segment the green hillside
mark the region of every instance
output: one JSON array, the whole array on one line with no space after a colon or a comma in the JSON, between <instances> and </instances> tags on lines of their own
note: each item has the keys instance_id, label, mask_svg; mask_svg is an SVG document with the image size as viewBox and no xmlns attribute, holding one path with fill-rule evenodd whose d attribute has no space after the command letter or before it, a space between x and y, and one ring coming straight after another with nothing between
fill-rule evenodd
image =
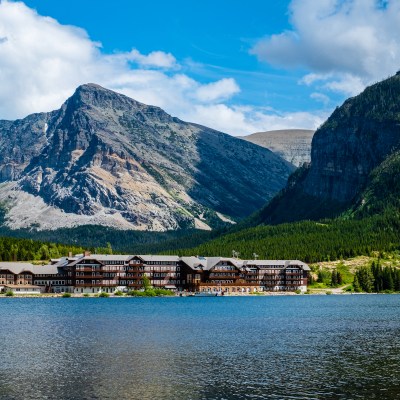
<instances>
[{"instance_id":1,"label":"green hillside","mask_svg":"<svg viewBox=\"0 0 400 400\"><path fill-rule=\"evenodd\" d=\"M83 249L77 246L71 246L53 243L44 242L30 239L21 239L5 237L0 237L0 261L23 261L44 260L48 260L51 258L57 258L63 256L67 256L69 252L76 253L82 253Z\"/></svg>"},{"instance_id":2,"label":"green hillside","mask_svg":"<svg viewBox=\"0 0 400 400\"><path fill-rule=\"evenodd\" d=\"M360 218L380 213L389 207L400 211L400 152L396 151L391 155L371 173L369 182L357 201L347 214Z\"/></svg>"},{"instance_id":3,"label":"green hillside","mask_svg":"<svg viewBox=\"0 0 400 400\"><path fill-rule=\"evenodd\" d=\"M277 259L299 259L309 262L313 262L353 257L359 255L368 255L373 251L391 251L400 248L400 214L393 210L388 210L383 214L361 219L347 219L341 218L330 220L324 220L320 222L307 221L283 224L274 226L258 226L227 234L216 239L202 244L194 248L180 250L179 255L196 255L210 256L214 255L231 256L233 250L240 252L240 258L252 258L255 252L260 258Z\"/></svg>"}]
</instances>

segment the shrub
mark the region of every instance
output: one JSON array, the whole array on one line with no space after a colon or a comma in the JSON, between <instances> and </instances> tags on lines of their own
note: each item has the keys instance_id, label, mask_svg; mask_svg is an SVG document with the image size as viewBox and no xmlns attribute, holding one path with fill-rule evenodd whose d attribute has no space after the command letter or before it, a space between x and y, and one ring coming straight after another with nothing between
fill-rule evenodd
<instances>
[{"instance_id":1,"label":"shrub","mask_svg":"<svg viewBox=\"0 0 400 400\"><path fill-rule=\"evenodd\" d=\"M101 297L105 298L109 297L109 294L105 292L101 292L99 295L99 297Z\"/></svg>"},{"instance_id":2,"label":"shrub","mask_svg":"<svg viewBox=\"0 0 400 400\"><path fill-rule=\"evenodd\" d=\"M88 293L84 293L83 296L84 297L89 297L89 294Z\"/></svg>"},{"instance_id":3,"label":"shrub","mask_svg":"<svg viewBox=\"0 0 400 400\"><path fill-rule=\"evenodd\" d=\"M9 296L10 297L14 296L14 292L12 290L8 290L5 294L5 296Z\"/></svg>"},{"instance_id":4,"label":"shrub","mask_svg":"<svg viewBox=\"0 0 400 400\"><path fill-rule=\"evenodd\" d=\"M115 294L113 295L118 296L123 296L123 292L119 290L113 293Z\"/></svg>"},{"instance_id":5,"label":"shrub","mask_svg":"<svg viewBox=\"0 0 400 400\"><path fill-rule=\"evenodd\" d=\"M326 291L326 295L332 295L332 291Z\"/></svg>"},{"instance_id":6,"label":"shrub","mask_svg":"<svg viewBox=\"0 0 400 400\"><path fill-rule=\"evenodd\" d=\"M303 292L299 289L298 289L294 292L297 294L301 294Z\"/></svg>"},{"instance_id":7,"label":"shrub","mask_svg":"<svg viewBox=\"0 0 400 400\"><path fill-rule=\"evenodd\" d=\"M160 296L172 296L176 294L173 291L165 289L154 289L155 295Z\"/></svg>"},{"instance_id":8,"label":"shrub","mask_svg":"<svg viewBox=\"0 0 400 400\"><path fill-rule=\"evenodd\" d=\"M147 297L166 296L172 296L176 294L173 291L164 289L156 289L152 288L144 291L132 290L127 293L129 296L140 297Z\"/></svg>"},{"instance_id":9,"label":"shrub","mask_svg":"<svg viewBox=\"0 0 400 400\"><path fill-rule=\"evenodd\" d=\"M71 297L71 293L65 292L67 293L63 293L62 297L65 298L70 298Z\"/></svg>"},{"instance_id":10,"label":"shrub","mask_svg":"<svg viewBox=\"0 0 400 400\"><path fill-rule=\"evenodd\" d=\"M144 291L132 290L127 293L129 296L140 297L146 296L146 293Z\"/></svg>"}]
</instances>

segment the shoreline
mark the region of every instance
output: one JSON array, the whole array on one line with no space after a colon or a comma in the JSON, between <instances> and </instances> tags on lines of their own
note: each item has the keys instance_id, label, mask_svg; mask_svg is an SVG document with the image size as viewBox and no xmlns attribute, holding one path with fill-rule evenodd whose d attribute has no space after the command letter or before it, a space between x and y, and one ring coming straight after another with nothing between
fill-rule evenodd
<instances>
[{"instance_id":1,"label":"shoreline","mask_svg":"<svg viewBox=\"0 0 400 400\"><path fill-rule=\"evenodd\" d=\"M352 293L348 292L340 293L326 293L322 292L318 293L300 293L302 294L283 292L275 292L273 293L247 294L232 294L220 296L198 296L186 294L181 295L174 295L170 296L166 295L156 296L134 296L124 295L116 296L111 294L107 297L103 297L108 299L121 298L184 298L188 297L193 298L233 297L266 297L273 296L271 297L282 296L327 296L370 295L400 295L398 292L390 293ZM37 298L45 299L66 298L104 298L97 295L93 295L85 296L81 294L73 294L69 297L63 297L63 294L15 294L12 296L7 296L4 294L0 294L0 299L24 298L28 298L32 299Z\"/></svg>"}]
</instances>

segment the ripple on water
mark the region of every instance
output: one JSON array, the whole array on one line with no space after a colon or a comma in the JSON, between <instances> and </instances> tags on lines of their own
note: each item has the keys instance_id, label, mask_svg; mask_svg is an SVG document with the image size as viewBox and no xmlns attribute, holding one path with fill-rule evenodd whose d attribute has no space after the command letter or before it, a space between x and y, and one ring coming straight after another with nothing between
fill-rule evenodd
<instances>
[{"instance_id":1,"label":"ripple on water","mask_svg":"<svg viewBox=\"0 0 400 400\"><path fill-rule=\"evenodd\" d=\"M301 296L229 298L124 299L0 299L1 356L0 371L0 399L15 399L199 399L391 399L400 398L400 296Z\"/></svg>"}]
</instances>

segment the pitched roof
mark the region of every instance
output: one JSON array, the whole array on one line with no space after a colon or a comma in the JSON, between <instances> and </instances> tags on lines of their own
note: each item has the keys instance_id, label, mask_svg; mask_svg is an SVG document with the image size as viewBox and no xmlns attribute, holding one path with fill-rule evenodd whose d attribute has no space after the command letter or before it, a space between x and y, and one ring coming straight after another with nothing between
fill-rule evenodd
<instances>
[{"instance_id":1,"label":"pitched roof","mask_svg":"<svg viewBox=\"0 0 400 400\"><path fill-rule=\"evenodd\" d=\"M181 259L180 258L179 256L169 255L137 255L137 257L141 258L143 261L148 262L154 261L155 262L164 262L162 261L171 262L177 262Z\"/></svg>"},{"instance_id":2,"label":"pitched roof","mask_svg":"<svg viewBox=\"0 0 400 400\"><path fill-rule=\"evenodd\" d=\"M204 262L204 260L198 258L198 257L191 256L189 257L182 257L180 258L182 262L183 262L191 268L194 269L202 269L206 266L206 262Z\"/></svg>"},{"instance_id":3,"label":"pitched roof","mask_svg":"<svg viewBox=\"0 0 400 400\"><path fill-rule=\"evenodd\" d=\"M91 254L93 255L83 257L83 259L94 259L100 261L128 261L131 257L132 259L132 255L119 255L99 254Z\"/></svg>"},{"instance_id":4,"label":"pitched roof","mask_svg":"<svg viewBox=\"0 0 400 400\"><path fill-rule=\"evenodd\" d=\"M193 269L209 270L213 268L220 262L229 262L238 268L242 267L243 261L234 258L214 257L196 257L192 256L190 257L181 257L181 260L187 264L187 265Z\"/></svg>"},{"instance_id":5,"label":"pitched roof","mask_svg":"<svg viewBox=\"0 0 400 400\"><path fill-rule=\"evenodd\" d=\"M36 265L33 265L34 269L31 271L36 275L43 274L48 275L65 274L65 270L61 266L49 264L47 265L40 266Z\"/></svg>"},{"instance_id":6,"label":"pitched roof","mask_svg":"<svg viewBox=\"0 0 400 400\"><path fill-rule=\"evenodd\" d=\"M55 275L63 272L60 266L52 264L44 265L34 265L30 263L8 262L0 262L0 270L8 270L15 274L20 274L24 272L30 272L35 275L42 274L51 275Z\"/></svg>"},{"instance_id":7,"label":"pitched roof","mask_svg":"<svg viewBox=\"0 0 400 400\"><path fill-rule=\"evenodd\" d=\"M8 270L15 274L19 274L22 272L26 271L33 272L34 266L34 265L30 263L12 262L0 262L0 270Z\"/></svg>"},{"instance_id":8,"label":"pitched roof","mask_svg":"<svg viewBox=\"0 0 400 400\"><path fill-rule=\"evenodd\" d=\"M37 289L41 289L41 287L40 286L32 285L23 284L19 285L11 284L4 284L6 285L1 285L4 286L6 288L16 289L17 288L28 288Z\"/></svg>"},{"instance_id":9,"label":"pitched roof","mask_svg":"<svg viewBox=\"0 0 400 400\"><path fill-rule=\"evenodd\" d=\"M310 270L309 266L303 262L298 260L244 260L243 262L246 267L254 266L261 267L265 266L266 267L271 267L276 266L280 268L285 268L289 266L299 266L303 268L303 270Z\"/></svg>"}]
</instances>

